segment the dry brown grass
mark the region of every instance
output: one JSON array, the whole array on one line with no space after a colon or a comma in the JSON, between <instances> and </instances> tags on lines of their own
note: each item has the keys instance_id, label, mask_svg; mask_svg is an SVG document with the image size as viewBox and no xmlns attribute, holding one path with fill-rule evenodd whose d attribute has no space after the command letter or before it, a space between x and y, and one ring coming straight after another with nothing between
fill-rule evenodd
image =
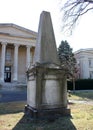
<instances>
[{"instance_id":1,"label":"dry brown grass","mask_svg":"<svg viewBox=\"0 0 93 130\"><path fill-rule=\"evenodd\" d=\"M30 118L24 116L24 112L23 112L26 102L12 102L10 103L1 103L0 106L0 130L93 130L93 105L83 104L73 104L73 103L69 105L69 106L71 110L71 114L72 118L68 117L62 117L58 119L57 119L53 122L43 121L43 120L35 122L31 120L30 119ZM74 99L72 97L70 98ZM73 96L75 95L71 95Z\"/></svg>"}]
</instances>

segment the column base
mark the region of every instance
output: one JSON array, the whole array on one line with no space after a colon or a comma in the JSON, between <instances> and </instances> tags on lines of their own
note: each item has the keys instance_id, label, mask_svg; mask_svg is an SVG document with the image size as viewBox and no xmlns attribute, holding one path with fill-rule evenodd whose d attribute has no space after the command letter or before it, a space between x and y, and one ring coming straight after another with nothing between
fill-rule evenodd
<instances>
[{"instance_id":1,"label":"column base","mask_svg":"<svg viewBox=\"0 0 93 130\"><path fill-rule=\"evenodd\" d=\"M25 108L25 115L29 116L33 119L35 120L36 119L42 119L55 120L57 118L64 116L70 116L71 114L71 113L70 109L62 107L63 108L59 108L47 109L37 109L33 108L28 105L26 105Z\"/></svg>"},{"instance_id":2,"label":"column base","mask_svg":"<svg viewBox=\"0 0 93 130\"><path fill-rule=\"evenodd\" d=\"M13 79L12 83L13 82L14 83L18 83L17 79Z\"/></svg>"},{"instance_id":3,"label":"column base","mask_svg":"<svg viewBox=\"0 0 93 130\"><path fill-rule=\"evenodd\" d=\"M2 77L0 80L1 85L3 83L5 83L4 79Z\"/></svg>"}]
</instances>

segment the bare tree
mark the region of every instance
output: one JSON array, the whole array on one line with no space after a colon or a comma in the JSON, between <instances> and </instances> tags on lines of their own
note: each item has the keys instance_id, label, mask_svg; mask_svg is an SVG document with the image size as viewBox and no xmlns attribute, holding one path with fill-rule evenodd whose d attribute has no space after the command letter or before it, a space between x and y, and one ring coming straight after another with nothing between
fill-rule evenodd
<instances>
[{"instance_id":1,"label":"bare tree","mask_svg":"<svg viewBox=\"0 0 93 130\"><path fill-rule=\"evenodd\" d=\"M63 23L64 21L63 29L67 30L71 30L69 31L72 32L72 30L75 26L80 17L86 13L91 10L93 10L93 0L66 0L66 2L65 2L63 7L62 8L63 13L64 11L63 16Z\"/></svg>"}]
</instances>

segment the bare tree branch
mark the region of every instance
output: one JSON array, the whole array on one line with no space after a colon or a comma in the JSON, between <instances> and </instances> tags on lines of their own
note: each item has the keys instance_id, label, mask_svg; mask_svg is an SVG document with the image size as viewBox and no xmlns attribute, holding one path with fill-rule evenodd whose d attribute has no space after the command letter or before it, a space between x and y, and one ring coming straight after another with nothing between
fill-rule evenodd
<instances>
[{"instance_id":1,"label":"bare tree branch","mask_svg":"<svg viewBox=\"0 0 93 130\"><path fill-rule=\"evenodd\" d=\"M63 13L64 11L63 18L64 25L63 26L63 30L70 31L70 34L77 23L81 16L88 12L88 11L93 10L93 0L67 0L63 7L62 8Z\"/></svg>"},{"instance_id":2,"label":"bare tree branch","mask_svg":"<svg viewBox=\"0 0 93 130\"><path fill-rule=\"evenodd\" d=\"M86 11L80 14L81 15L82 15L88 12L88 11L93 9L93 7L86 10Z\"/></svg>"}]
</instances>

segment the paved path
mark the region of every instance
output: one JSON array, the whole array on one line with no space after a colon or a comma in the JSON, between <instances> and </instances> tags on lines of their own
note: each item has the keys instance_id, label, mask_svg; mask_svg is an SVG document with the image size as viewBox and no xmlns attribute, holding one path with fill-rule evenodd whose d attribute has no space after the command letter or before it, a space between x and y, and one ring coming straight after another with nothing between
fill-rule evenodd
<instances>
[{"instance_id":1,"label":"paved path","mask_svg":"<svg viewBox=\"0 0 93 130\"><path fill-rule=\"evenodd\" d=\"M27 99L27 93L25 89L24 91L22 90L18 91L0 91L0 103L6 102L19 101L23 101Z\"/></svg>"},{"instance_id":2,"label":"paved path","mask_svg":"<svg viewBox=\"0 0 93 130\"><path fill-rule=\"evenodd\" d=\"M69 103L75 103L84 104L93 105L93 101L91 100L86 101L88 100L69 100Z\"/></svg>"}]
</instances>

